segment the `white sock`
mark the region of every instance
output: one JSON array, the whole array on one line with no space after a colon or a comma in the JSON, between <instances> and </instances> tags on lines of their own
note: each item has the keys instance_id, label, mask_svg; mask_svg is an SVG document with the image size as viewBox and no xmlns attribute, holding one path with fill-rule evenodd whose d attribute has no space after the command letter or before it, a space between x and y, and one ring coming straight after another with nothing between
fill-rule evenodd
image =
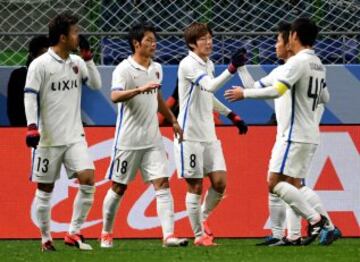
<instances>
[{"instance_id":1,"label":"white sock","mask_svg":"<svg viewBox=\"0 0 360 262\"><path fill-rule=\"evenodd\" d=\"M327 226L326 224L326 228L330 230L334 230L334 225L331 220L324 206L323 205L321 200L319 196L311 189L309 187L303 186L300 190L300 191L303 195L305 198L305 199L309 204L311 206L319 213L324 216L328 219L329 223Z\"/></svg>"},{"instance_id":2,"label":"white sock","mask_svg":"<svg viewBox=\"0 0 360 262\"><path fill-rule=\"evenodd\" d=\"M301 216L294 212L294 211L291 207L287 205L286 210L287 229L288 235L287 233L287 238L290 240L295 240L301 237Z\"/></svg>"},{"instance_id":3,"label":"white sock","mask_svg":"<svg viewBox=\"0 0 360 262\"><path fill-rule=\"evenodd\" d=\"M276 195L274 194L269 193L268 197L269 203L269 209L271 225L272 235L273 237L278 239L282 239L284 235L285 226L286 214L286 205L283 200Z\"/></svg>"},{"instance_id":4,"label":"white sock","mask_svg":"<svg viewBox=\"0 0 360 262\"><path fill-rule=\"evenodd\" d=\"M42 241L43 244L49 240L52 241L52 239L50 229L50 209L51 211L50 201L52 193L48 193L37 189L35 193L35 206L37 222L40 230Z\"/></svg>"},{"instance_id":5,"label":"white sock","mask_svg":"<svg viewBox=\"0 0 360 262\"><path fill-rule=\"evenodd\" d=\"M307 220L312 224L313 224L317 223L320 219L320 215L305 201L302 195L298 189L292 185L286 182L280 182L273 188L273 192L276 194L290 206L295 212L299 214Z\"/></svg>"},{"instance_id":6,"label":"white sock","mask_svg":"<svg viewBox=\"0 0 360 262\"><path fill-rule=\"evenodd\" d=\"M167 189L163 189L157 190L155 191L156 199L156 203L157 213L161 223L163 236L163 239L165 239L169 236L174 234L174 209L173 198L171 192L169 188L165 188Z\"/></svg>"},{"instance_id":7,"label":"white sock","mask_svg":"<svg viewBox=\"0 0 360 262\"><path fill-rule=\"evenodd\" d=\"M190 222L195 238L201 237L203 235L203 231L201 221L201 209L200 205L201 195L199 195L187 192L185 201L187 212Z\"/></svg>"},{"instance_id":8,"label":"white sock","mask_svg":"<svg viewBox=\"0 0 360 262\"><path fill-rule=\"evenodd\" d=\"M80 185L79 188L78 192L74 201L73 208L73 212L71 222L69 229L69 233L72 234L79 234L82 225L85 221L92 205L94 198L95 186L85 185Z\"/></svg>"},{"instance_id":9,"label":"white sock","mask_svg":"<svg viewBox=\"0 0 360 262\"><path fill-rule=\"evenodd\" d=\"M103 220L103 224L102 233L112 233L113 229L113 227L116 215L122 199L122 196L121 196L116 193L110 188L107 192L103 202L102 212Z\"/></svg>"},{"instance_id":10,"label":"white sock","mask_svg":"<svg viewBox=\"0 0 360 262\"><path fill-rule=\"evenodd\" d=\"M207 219L210 214L220 202L222 199L224 194L222 193L217 192L213 187L210 187L206 193L205 196L205 198L201 207L201 211L202 221L208 220Z\"/></svg>"}]
</instances>

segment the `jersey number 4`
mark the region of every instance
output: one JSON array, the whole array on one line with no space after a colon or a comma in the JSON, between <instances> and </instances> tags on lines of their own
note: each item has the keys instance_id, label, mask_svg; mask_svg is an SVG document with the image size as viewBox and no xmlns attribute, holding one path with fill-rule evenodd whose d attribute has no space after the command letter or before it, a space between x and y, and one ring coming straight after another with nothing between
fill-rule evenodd
<instances>
[{"instance_id":1,"label":"jersey number 4","mask_svg":"<svg viewBox=\"0 0 360 262\"><path fill-rule=\"evenodd\" d=\"M325 87L325 80L320 78L320 83L318 78L316 78L310 77L309 82L308 92L307 93L309 98L313 99L312 107L312 111L315 111L318 105L320 96L323 88Z\"/></svg>"}]
</instances>

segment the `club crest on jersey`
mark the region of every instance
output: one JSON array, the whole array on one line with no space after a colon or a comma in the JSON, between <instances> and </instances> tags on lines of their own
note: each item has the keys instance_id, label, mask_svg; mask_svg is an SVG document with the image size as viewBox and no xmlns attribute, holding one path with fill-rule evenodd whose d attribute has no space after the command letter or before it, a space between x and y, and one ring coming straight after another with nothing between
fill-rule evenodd
<instances>
[{"instance_id":1,"label":"club crest on jersey","mask_svg":"<svg viewBox=\"0 0 360 262\"><path fill-rule=\"evenodd\" d=\"M159 81L160 77L160 74L157 70L156 75L156 76Z\"/></svg>"},{"instance_id":2,"label":"club crest on jersey","mask_svg":"<svg viewBox=\"0 0 360 262\"><path fill-rule=\"evenodd\" d=\"M78 66L73 66L72 68L75 74L78 74L79 70Z\"/></svg>"}]
</instances>

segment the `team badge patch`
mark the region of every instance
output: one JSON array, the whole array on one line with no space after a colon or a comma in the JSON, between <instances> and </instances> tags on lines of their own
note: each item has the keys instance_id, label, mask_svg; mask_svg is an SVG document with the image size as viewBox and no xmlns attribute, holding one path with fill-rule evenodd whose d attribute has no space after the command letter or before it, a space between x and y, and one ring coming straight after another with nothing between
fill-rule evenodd
<instances>
[{"instance_id":1,"label":"team badge patch","mask_svg":"<svg viewBox=\"0 0 360 262\"><path fill-rule=\"evenodd\" d=\"M75 74L78 74L79 71L78 66L73 66L72 68Z\"/></svg>"},{"instance_id":2,"label":"team badge patch","mask_svg":"<svg viewBox=\"0 0 360 262\"><path fill-rule=\"evenodd\" d=\"M160 74L157 70L156 75L157 79L160 79Z\"/></svg>"}]
</instances>

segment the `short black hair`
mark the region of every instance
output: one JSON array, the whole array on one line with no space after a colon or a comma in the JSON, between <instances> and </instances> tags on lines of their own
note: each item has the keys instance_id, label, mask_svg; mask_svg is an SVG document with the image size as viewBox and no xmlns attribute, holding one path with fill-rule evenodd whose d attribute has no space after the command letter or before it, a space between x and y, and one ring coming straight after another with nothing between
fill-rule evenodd
<instances>
[{"instance_id":1,"label":"short black hair","mask_svg":"<svg viewBox=\"0 0 360 262\"><path fill-rule=\"evenodd\" d=\"M313 46L317 37L319 30L319 29L315 22L307 18L302 17L297 19L292 23L291 28L291 32L296 32L299 39L299 40L303 46Z\"/></svg>"},{"instance_id":2,"label":"short black hair","mask_svg":"<svg viewBox=\"0 0 360 262\"><path fill-rule=\"evenodd\" d=\"M48 26L49 28L49 40L50 46L54 46L54 45L58 44L61 35L68 35L71 26L75 25L78 21L77 17L69 13L65 12L56 16L52 19L50 21Z\"/></svg>"},{"instance_id":3,"label":"short black hair","mask_svg":"<svg viewBox=\"0 0 360 262\"><path fill-rule=\"evenodd\" d=\"M287 44L289 40L289 36L291 28L291 24L287 22L280 22L278 25L277 31L280 35L281 34L285 44Z\"/></svg>"},{"instance_id":4,"label":"short black hair","mask_svg":"<svg viewBox=\"0 0 360 262\"><path fill-rule=\"evenodd\" d=\"M40 52L44 49L47 49L49 46L49 42L48 37L44 36L34 36L30 41L28 48L28 55L26 63L26 66L29 66L32 61L42 53Z\"/></svg>"},{"instance_id":5,"label":"short black hair","mask_svg":"<svg viewBox=\"0 0 360 262\"><path fill-rule=\"evenodd\" d=\"M130 28L130 29L128 33L128 41L133 54L134 52L135 54L135 47L133 43L133 40L135 40L139 42L141 42L144 37L146 32L152 32L156 37L156 30L154 26L150 23L139 23L134 25Z\"/></svg>"}]
</instances>

